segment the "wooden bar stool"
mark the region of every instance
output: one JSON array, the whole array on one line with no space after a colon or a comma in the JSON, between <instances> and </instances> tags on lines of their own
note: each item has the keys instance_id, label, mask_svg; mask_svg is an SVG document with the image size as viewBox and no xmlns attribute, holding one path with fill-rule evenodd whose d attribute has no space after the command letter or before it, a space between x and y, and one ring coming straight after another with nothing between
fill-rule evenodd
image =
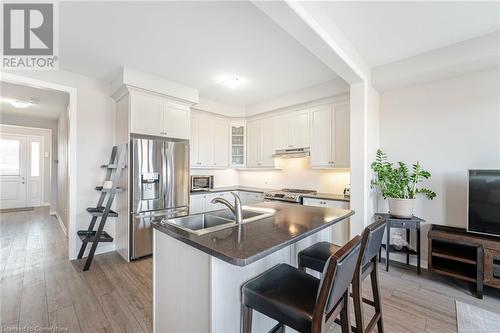
<instances>
[{"instance_id":1,"label":"wooden bar stool","mask_svg":"<svg viewBox=\"0 0 500 333\"><path fill-rule=\"evenodd\" d=\"M362 236L361 249L352 283L353 296L353 300L355 312L356 327L353 331L359 333L370 333L376 325L378 329L378 333L384 333L382 314L378 274L378 264L377 257L381 244L385 229L385 220L380 220L373 223L364 229ZM319 242L305 249L298 254L298 265L300 270L305 272L306 268L321 272L329 257L338 251L339 247L327 242ZM373 301L367 299L362 297L362 281L370 274L373 297ZM375 309L375 314L370 320L367 326L364 325L363 310L363 303L373 306Z\"/></svg>"},{"instance_id":2,"label":"wooden bar stool","mask_svg":"<svg viewBox=\"0 0 500 333\"><path fill-rule=\"evenodd\" d=\"M327 259L321 280L299 270L287 264L280 264L274 267L245 283L242 287L241 304L241 333L250 333L252 326L252 311L255 310L280 322L272 330L272 332L284 331L284 325L303 333L324 333L340 313L342 332L346 333L350 331L349 309L349 287L356 268L356 263L360 252L361 236L356 236L337 252Z\"/></svg>"}]
</instances>

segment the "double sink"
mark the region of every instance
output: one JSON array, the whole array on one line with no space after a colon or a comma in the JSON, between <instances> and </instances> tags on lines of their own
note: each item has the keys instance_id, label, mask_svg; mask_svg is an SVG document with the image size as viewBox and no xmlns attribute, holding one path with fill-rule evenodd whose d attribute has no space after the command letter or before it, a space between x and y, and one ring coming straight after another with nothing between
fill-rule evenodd
<instances>
[{"instance_id":1,"label":"double sink","mask_svg":"<svg viewBox=\"0 0 500 333\"><path fill-rule=\"evenodd\" d=\"M229 209L219 210L200 214L196 214L183 217L162 220L162 223L172 225L193 234L200 235L236 226L234 214ZM243 207L242 212L243 223L246 223L263 219L270 217L274 215L274 211L269 209L259 209L255 207L247 208Z\"/></svg>"}]
</instances>

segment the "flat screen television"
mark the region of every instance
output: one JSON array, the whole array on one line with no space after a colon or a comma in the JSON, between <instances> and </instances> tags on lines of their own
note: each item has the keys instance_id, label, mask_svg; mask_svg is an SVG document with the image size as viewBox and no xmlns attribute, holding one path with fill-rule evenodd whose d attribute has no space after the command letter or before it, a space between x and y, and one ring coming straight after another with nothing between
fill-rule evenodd
<instances>
[{"instance_id":1,"label":"flat screen television","mask_svg":"<svg viewBox=\"0 0 500 333\"><path fill-rule=\"evenodd\" d=\"M468 231L478 233L492 235L500 237L500 170L481 170L477 169L468 171Z\"/></svg>"}]
</instances>

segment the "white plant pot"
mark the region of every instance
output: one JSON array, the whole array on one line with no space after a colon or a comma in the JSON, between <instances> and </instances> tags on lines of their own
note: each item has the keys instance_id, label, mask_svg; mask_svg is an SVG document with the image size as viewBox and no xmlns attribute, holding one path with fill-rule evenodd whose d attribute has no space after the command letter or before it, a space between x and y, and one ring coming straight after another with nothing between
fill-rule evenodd
<instances>
[{"instance_id":1,"label":"white plant pot","mask_svg":"<svg viewBox=\"0 0 500 333\"><path fill-rule=\"evenodd\" d=\"M406 199L392 198L388 198L389 210L389 214L395 217L404 218L409 218L413 217L413 210L415 199Z\"/></svg>"}]
</instances>

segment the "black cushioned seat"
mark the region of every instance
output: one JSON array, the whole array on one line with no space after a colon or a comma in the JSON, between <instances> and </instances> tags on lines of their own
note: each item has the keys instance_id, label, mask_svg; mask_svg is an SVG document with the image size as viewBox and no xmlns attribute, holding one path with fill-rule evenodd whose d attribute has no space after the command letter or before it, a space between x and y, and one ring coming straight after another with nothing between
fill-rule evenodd
<instances>
[{"instance_id":1,"label":"black cushioned seat","mask_svg":"<svg viewBox=\"0 0 500 333\"><path fill-rule=\"evenodd\" d=\"M325 265L329 257L338 251L340 247L328 242L319 242L299 252L298 257L298 267L303 270L306 267L314 270L320 272L322 272Z\"/></svg>"},{"instance_id":2,"label":"black cushioned seat","mask_svg":"<svg viewBox=\"0 0 500 333\"><path fill-rule=\"evenodd\" d=\"M320 280L289 265L285 264L279 264L249 281L242 286L242 303L259 312L263 313L285 325L302 332L311 332L312 317L316 301Z\"/></svg>"}]
</instances>

